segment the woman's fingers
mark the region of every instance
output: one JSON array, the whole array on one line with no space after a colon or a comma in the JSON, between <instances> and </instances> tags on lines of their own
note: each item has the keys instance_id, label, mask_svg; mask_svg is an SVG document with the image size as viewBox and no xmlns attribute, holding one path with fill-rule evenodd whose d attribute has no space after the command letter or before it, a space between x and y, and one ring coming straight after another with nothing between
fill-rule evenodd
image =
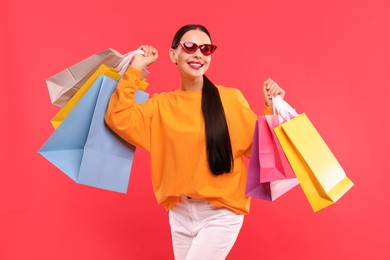
<instances>
[{"instance_id":1,"label":"woman's fingers","mask_svg":"<svg viewBox=\"0 0 390 260\"><path fill-rule=\"evenodd\" d=\"M141 45L137 50L141 50L145 53L143 54L138 54L134 55L131 65L135 68L141 70L143 70L147 68L147 67L158 59L158 53L157 49L150 45Z\"/></svg>"},{"instance_id":2,"label":"woman's fingers","mask_svg":"<svg viewBox=\"0 0 390 260\"><path fill-rule=\"evenodd\" d=\"M267 82L266 80L266 85L267 95L270 97L276 97L277 95L281 95L283 98L285 94L285 92L276 82L271 79L270 78Z\"/></svg>"},{"instance_id":3,"label":"woman's fingers","mask_svg":"<svg viewBox=\"0 0 390 260\"><path fill-rule=\"evenodd\" d=\"M285 91L280 87L278 85L276 82L269 78L263 82L263 89L264 99L267 105L270 105L272 97L281 96L283 99L285 95Z\"/></svg>"},{"instance_id":4,"label":"woman's fingers","mask_svg":"<svg viewBox=\"0 0 390 260\"><path fill-rule=\"evenodd\" d=\"M141 45L139 49L143 50L144 51L144 55L145 57L149 57L154 55L158 52L157 51L153 46L147 45Z\"/></svg>"}]
</instances>

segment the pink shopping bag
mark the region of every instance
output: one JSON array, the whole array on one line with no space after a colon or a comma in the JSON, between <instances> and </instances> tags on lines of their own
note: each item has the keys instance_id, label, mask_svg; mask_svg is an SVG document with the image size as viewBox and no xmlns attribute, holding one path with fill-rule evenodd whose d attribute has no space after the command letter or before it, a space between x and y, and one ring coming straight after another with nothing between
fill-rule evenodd
<instances>
[{"instance_id":1,"label":"pink shopping bag","mask_svg":"<svg viewBox=\"0 0 390 260\"><path fill-rule=\"evenodd\" d=\"M258 131L264 128L264 122L269 129L270 129L265 117L259 117L256 123L254 136L248 170L248 175L246 189L246 195L256 198L269 201L273 201L299 184L293 172L275 174L271 169L272 162L265 163L267 160L271 160L270 158L279 156L278 149L269 150L266 159L262 159L262 161L266 160L263 167L260 161L260 151L265 149L261 148L262 144L259 139L259 135L264 140L268 137L267 144L274 142L273 134L268 132L266 133ZM263 179L269 179L269 181L260 182L261 178L265 171L266 172L270 173L269 176ZM276 161L281 161L281 159L277 157ZM282 178L273 180L273 177ZM271 159L275 162L275 158ZM271 117L269 121L272 121ZM276 169L275 171L280 171Z\"/></svg>"}]
</instances>

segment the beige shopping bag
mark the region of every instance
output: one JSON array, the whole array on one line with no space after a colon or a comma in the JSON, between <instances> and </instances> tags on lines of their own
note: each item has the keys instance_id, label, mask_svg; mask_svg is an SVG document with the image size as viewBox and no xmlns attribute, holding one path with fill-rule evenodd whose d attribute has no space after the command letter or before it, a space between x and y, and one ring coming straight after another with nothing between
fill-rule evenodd
<instances>
[{"instance_id":1,"label":"beige shopping bag","mask_svg":"<svg viewBox=\"0 0 390 260\"><path fill-rule=\"evenodd\" d=\"M93 55L69 67L46 80L47 85L51 101L55 105L63 107L68 101L78 90L92 75L99 67L102 64L104 64L111 67L115 67L121 62L123 58L122 54L113 49L109 48Z\"/></svg>"}]
</instances>

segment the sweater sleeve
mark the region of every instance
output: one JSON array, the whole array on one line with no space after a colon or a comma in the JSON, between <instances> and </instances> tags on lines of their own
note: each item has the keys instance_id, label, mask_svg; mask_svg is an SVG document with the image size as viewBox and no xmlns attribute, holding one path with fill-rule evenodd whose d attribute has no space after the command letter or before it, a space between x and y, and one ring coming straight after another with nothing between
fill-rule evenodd
<instances>
[{"instance_id":1,"label":"sweater sleeve","mask_svg":"<svg viewBox=\"0 0 390 260\"><path fill-rule=\"evenodd\" d=\"M269 115L273 114L272 106L267 106L265 103L264 106L263 115Z\"/></svg>"},{"instance_id":2,"label":"sweater sleeve","mask_svg":"<svg viewBox=\"0 0 390 260\"><path fill-rule=\"evenodd\" d=\"M138 104L134 102L134 96L136 91L141 88L143 83L140 79L142 72L131 67L130 66L126 72L120 80L115 91L111 96L105 116L105 121L112 130L126 141L134 145L142 148L150 152L150 138L151 124L154 108L154 99L150 98L144 104Z\"/></svg>"},{"instance_id":3,"label":"sweater sleeve","mask_svg":"<svg viewBox=\"0 0 390 260\"><path fill-rule=\"evenodd\" d=\"M245 146L241 147L244 148L242 152L244 156L249 158L250 156L253 137L254 130L257 117L256 113L251 109L248 102L240 90L234 88L235 92L235 99L237 103L234 107L237 111L239 120L235 120L235 125L243 126L239 130L240 134L243 134L239 137Z\"/></svg>"}]
</instances>

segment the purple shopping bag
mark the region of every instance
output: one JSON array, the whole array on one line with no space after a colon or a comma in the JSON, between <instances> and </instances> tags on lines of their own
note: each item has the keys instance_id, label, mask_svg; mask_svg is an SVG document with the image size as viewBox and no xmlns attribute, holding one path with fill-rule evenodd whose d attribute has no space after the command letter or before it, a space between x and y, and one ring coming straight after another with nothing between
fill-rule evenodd
<instances>
[{"instance_id":1,"label":"purple shopping bag","mask_svg":"<svg viewBox=\"0 0 390 260\"><path fill-rule=\"evenodd\" d=\"M283 179L275 180L271 180L267 182L260 182L261 176L264 170L261 165L259 157L260 147L262 145L259 141L259 135L265 134L259 131L259 127L262 119L266 120L265 118L259 117L256 123L253 142L252 146L251 155L249 162L247 183L246 188L246 195L251 197L269 201L273 201L293 188L299 183L295 176L287 178L285 174Z\"/></svg>"}]
</instances>

